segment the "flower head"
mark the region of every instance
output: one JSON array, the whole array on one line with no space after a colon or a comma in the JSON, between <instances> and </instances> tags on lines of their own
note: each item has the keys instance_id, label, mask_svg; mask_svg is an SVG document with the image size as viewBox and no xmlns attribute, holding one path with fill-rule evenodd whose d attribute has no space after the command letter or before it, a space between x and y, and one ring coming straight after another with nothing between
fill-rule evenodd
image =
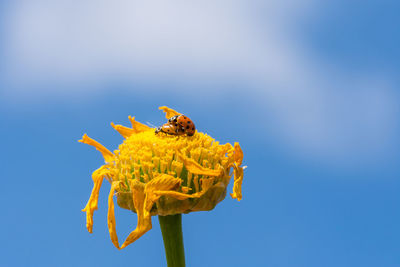
<instances>
[{"instance_id":1,"label":"flower head","mask_svg":"<svg viewBox=\"0 0 400 267\"><path fill-rule=\"evenodd\" d=\"M97 209L99 192L103 179L107 179L112 184L108 200L108 226L112 242L120 250L135 241L145 233L152 228L151 215L159 215L163 216L190 212L211 210L221 201L225 198L227 186L232 175L230 171L232 167L234 171L234 183L232 197L240 201L242 197L241 188L244 167L242 167L243 153L238 143L221 145L208 135L197 131L193 136L178 136L163 134L155 134L155 129L135 121L135 117L129 117L132 127L111 124L125 139L118 149L113 153L99 143L85 135L79 141L93 146L103 154L105 164L92 173L94 185L89 200L83 211L86 211L87 227L88 231L92 233L93 221L93 212ZM120 247L116 231L113 197L115 193L117 197L117 202L119 206L137 213L138 221L136 229L129 234L124 243ZM160 107L166 114L167 118L181 114L166 107Z\"/></svg>"}]
</instances>

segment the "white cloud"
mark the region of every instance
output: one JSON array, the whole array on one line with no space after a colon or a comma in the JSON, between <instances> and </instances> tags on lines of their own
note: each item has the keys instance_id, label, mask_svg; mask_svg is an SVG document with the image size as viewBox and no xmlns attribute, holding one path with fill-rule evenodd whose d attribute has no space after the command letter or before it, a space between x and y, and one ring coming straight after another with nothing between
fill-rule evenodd
<instances>
[{"instance_id":1,"label":"white cloud","mask_svg":"<svg viewBox=\"0 0 400 267\"><path fill-rule=\"evenodd\" d=\"M247 6L245 2L217 1L188 2L182 1L118 1L108 2L88 1L79 4L68 1L37 2L27 1L21 5L16 5L9 16L6 46L9 57L11 78L23 74L27 83L39 81L51 73L55 80L80 80L89 77L101 78L103 73L116 73L135 74L147 77L157 75L165 76L186 74L193 78L206 75L215 76L238 74L244 77L256 76L257 80L265 76L269 79L285 80L288 75L301 75L297 66L291 66L296 60L296 52L291 39L283 35L286 15L281 11L285 1L270 1L269 7L262 6L265 10L262 14L258 14Z\"/></svg>"},{"instance_id":2,"label":"white cloud","mask_svg":"<svg viewBox=\"0 0 400 267\"><path fill-rule=\"evenodd\" d=\"M266 2L262 1L89 1L76 2L66 1L28 1L16 3L8 11L4 44L6 52L7 71L4 76L11 89L2 93L10 99L24 96L28 99L35 95L39 97L76 94L73 88L84 94L80 86L65 87L55 85L69 83L91 85L85 88L100 89L94 85L117 75L132 82L171 78L183 80L188 83L196 83L205 79L216 80L235 77L248 85L250 97L257 99L257 105L273 105L281 125L276 132L302 151L308 151L314 155L343 156L344 152L354 151L354 156L359 156L367 150L372 153L386 148L393 139L394 126L398 113L390 85L365 75L357 78L348 77L339 72L333 73L327 70L326 63L315 57L293 33L296 23L314 12L317 7L312 0L296 1L296 7L292 1L275 0ZM32 84L53 84L56 86L32 86Z\"/></svg>"}]
</instances>

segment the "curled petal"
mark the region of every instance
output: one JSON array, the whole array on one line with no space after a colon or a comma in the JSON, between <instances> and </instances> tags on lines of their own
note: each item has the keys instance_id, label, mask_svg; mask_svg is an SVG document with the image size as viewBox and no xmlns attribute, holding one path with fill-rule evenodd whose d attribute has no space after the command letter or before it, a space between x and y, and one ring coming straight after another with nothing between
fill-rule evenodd
<instances>
[{"instance_id":1,"label":"curled petal","mask_svg":"<svg viewBox=\"0 0 400 267\"><path fill-rule=\"evenodd\" d=\"M101 167L93 172L92 177L94 184L90 197L85 207L82 211L86 212L86 218L87 222L86 224L87 230L91 233L92 233L93 223L93 216L94 210L98 210L98 203L99 191L104 177L111 177L111 175L108 169L104 166Z\"/></svg>"},{"instance_id":2,"label":"curled petal","mask_svg":"<svg viewBox=\"0 0 400 267\"><path fill-rule=\"evenodd\" d=\"M202 190L199 192L192 194L188 194L179 192L172 190L165 191L163 190L157 190L152 192L158 196L157 200L160 196L168 196L173 197L179 200L183 200L189 198L198 198L200 197L210 189L213 184L214 180L215 179L211 178L206 179L202 178L201 180L202 186Z\"/></svg>"},{"instance_id":3,"label":"curled petal","mask_svg":"<svg viewBox=\"0 0 400 267\"><path fill-rule=\"evenodd\" d=\"M144 184L134 179L130 183L134 205L137 213L138 220L136 229L129 234L125 241L121 246L121 249L124 248L135 241L139 238L145 233L152 228L150 212L145 213L145 208L144 210L145 204L145 195L144 191L145 187Z\"/></svg>"},{"instance_id":4,"label":"curled petal","mask_svg":"<svg viewBox=\"0 0 400 267\"><path fill-rule=\"evenodd\" d=\"M177 115L181 115L182 114L178 112L165 106L161 106L160 108L159 106L159 109L164 111L166 114L166 118L168 119L172 117Z\"/></svg>"},{"instance_id":5,"label":"curled petal","mask_svg":"<svg viewBox=\"0 0 400 267\"><path fill-rule=\"evenodd\" d=\"M126 127L121 125L116 125L113 123L111 123L111 126L121 134L124 138L128 138L130 136L136 132L131 128Z\"/></svg>"},{"instance_id":6,"label":"curled petal","mask_svg":"<svg viewBox=\"0 0 400 267\"><path fill-rule=\"evenodd\" d=\"M114 181L116 182L113 182L111 187L108 199L108 213L107 217L108 227L111 239L113 244L119 249L119 245L118 238L116 232L116 226L114 208L113 196L116 189L119 186L120 182L118 181Z\"/></svg>"},{"instance_id":7,"label":"curled petal","mask_svg":"<svg viewBox=\"0 0 400 267\"><path fill-rule=\"evenodd\" d=\"M231 197L238 200L239 202L242 198L242 194L241 190L243 178L243 170L247 167L243 167L237 166L236 164L232 167L234 167L234 178L233 193L231 193Z\"/></svg>"},{"instance_id":8,"label":"curled petal","mask_svg":"<svg viewBox=\"0 0 400 267\"><path fill-rule=\"evenodd\" d=\"M145 209L146 211L150 211L153 204L159 199L160 195L153 193L156 191L165 191L174 190L178 189L181 184L182 180L180 179L167 174L160 174L154 178L149 182L145 185L145 192L146 196L145 205Z\"/></svg>"},{"instance_id":9,"label":"curled petal","mask_svg":"<svg viewBox=\"0 0 400 267\"><path fill-rule=\"evenodd\" d=\"M185 157L182 153L178 152L177 151L177 156L183 161L184 165L189 172L193 174L212 176L217 177L223 175L224 171L222 168L217 169L213 169L207 168L202 166L192 159L190 158Z\"/></svg>"},{"instance_id":10,"label":"curled petal","mask_svg":"<svg viewBox=\"0 0 400 267\"><path fill-rule=\"evenodd\" d=\"M135 134L136 133L143 132L147 130L152 129L150 127L146 125L136 121L134 117L128 116L130 117L128 117L132 125L132 128Z\"/></svg>"},{"instance_id":11,"label":"curled petal","mask_svg":"<svg viewBox=\"0 0 400 267\"><path fill-rule=\"evenodd\" d=\"M166 174L159 174L146 184L145 189L145 193L149 193L155 190L166 190L175 189L179 187L182 181L181 179L173 177L173 176Z\"/></svg>"},{"instance_id":12,"label":"curled petal","mask_svg":"<svg viewBox=\"0 0 400 267\"><path fill-rule=\"evenodd\" d=\"M154 203L162 196L170 196L181 200L189 198L199 198L211 188L215 178L201 179L202 185L202 190L192 195L175 191L179 188L182 180L167 174L160 174L146 184L140 182L134 179L130 182L133 200L136 211L137 212L138 220L137 226L135 230L131 232L120 248L123 248L132 243L142 236L145 233L152 228L150 211ZM112 187L109 197L109 225L110 235L114 244L118 249L118 240L115 231L115 222L113 210L114 206L112 200L112 196L117 185L115 182Z\"/></svg>"},{"instance_id":13,"label":"curled petal","mask_svg":"<svg viewBox=\"0 0 400 267\"><path fill-rule=\"evenodd\" d=\"M114 154L102 145L93 139L87 136L87 134L84 134L81 140L78 140L78 142L80 142L93 146L99 151L101 152L104 158L107 163L112 163L110 162L114 161Z\"/></svg>"},{"instance_id":14,"label":"curled petal","mask_svg":"<svg viewBox=\"0 0 400 267\"><path fill-rule=\"evenodd\" d=\"M240 166L242 164L243 158L243 152L239 144L240 143L235 142L234 147L234 152L233 156L234 158L234 162L238 165L236 166Z\"/></svg>"}]
</instances>

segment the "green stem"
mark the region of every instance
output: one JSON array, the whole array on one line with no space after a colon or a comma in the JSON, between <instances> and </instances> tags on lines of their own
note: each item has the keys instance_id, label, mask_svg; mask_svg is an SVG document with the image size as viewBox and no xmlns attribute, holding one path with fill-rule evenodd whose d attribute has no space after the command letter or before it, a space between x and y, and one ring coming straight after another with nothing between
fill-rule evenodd
<instances>
[{"instance_id":1,"label":"green stem","mask_svg":"<svg viewBox=\"0 0 400 267\"><path fill-rule=\"evenodd\" d=\"M161 229L163 237L165 250L166 254L167 264L168 267L185 267L185 261L183 240L182 229L182 217L180 213L176 215L162 216L158 216Z\"/></svg>"}]
</instances>

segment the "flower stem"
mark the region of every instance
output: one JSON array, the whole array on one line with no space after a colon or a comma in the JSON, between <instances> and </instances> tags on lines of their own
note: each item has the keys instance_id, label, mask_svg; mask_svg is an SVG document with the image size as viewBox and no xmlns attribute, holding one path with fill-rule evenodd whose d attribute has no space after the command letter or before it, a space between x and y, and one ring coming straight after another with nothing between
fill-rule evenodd
<instances>
[{"instance_id":1,"label":"flower stem","mask_svg":"<svg viewBox=\"0 0 400 267\"><path fill-rule=\"evenodd\" d=\"M185 261L183 240L182 229L182 218L181 214L176 214L178 215L158 216L161 229L163 237L165 250L166 254L167 264L168 267L185 267Z\"/></svg>"}]
</instances>

